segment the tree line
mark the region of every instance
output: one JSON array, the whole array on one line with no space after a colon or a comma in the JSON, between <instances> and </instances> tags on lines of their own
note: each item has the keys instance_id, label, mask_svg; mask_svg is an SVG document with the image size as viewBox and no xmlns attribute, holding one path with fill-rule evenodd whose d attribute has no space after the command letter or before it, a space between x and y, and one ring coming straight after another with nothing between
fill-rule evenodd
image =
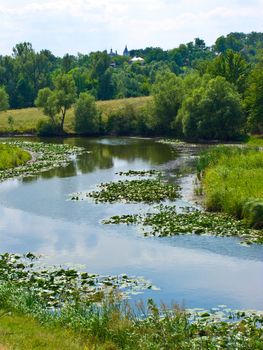
<instances>
[{"instance_id":1,"label":"tree line","mask_svg":"<svg viewBox=\"0 0 263 350\"><path fill-rule=\"evenodd\" d=\"M38 128L47 133L51 132L55 133L62 132L67 110L75 105L76 120L75 125L77 132L87 134L111 133L116 134L138 134L182 136L188 138L217 139L231 139L245 132L263 132L263 33L252 32L248 34L240 33L233 33L218 38L212 47L208 47L202 39L196 38L193 42L182 44L177 48L165 51L160 48L149 48L131 51L130 56L138 55L144 58L145 64L138 63L130 64L129 57L117 56L112 57L105 52L95 52L88 55L80 54L76 56L67 54L62 58L54 56L48 49L36 53L30 43L21 43L16 45L11 56L0 56L0 109L39 106L50 119L49 123L43 123ZM119 111L111 113L105 125L96 109L95 100L103 100L129 97L146 96L152 94L154 99L138 114L130 105Z\"/></svg>"}]
</instances>

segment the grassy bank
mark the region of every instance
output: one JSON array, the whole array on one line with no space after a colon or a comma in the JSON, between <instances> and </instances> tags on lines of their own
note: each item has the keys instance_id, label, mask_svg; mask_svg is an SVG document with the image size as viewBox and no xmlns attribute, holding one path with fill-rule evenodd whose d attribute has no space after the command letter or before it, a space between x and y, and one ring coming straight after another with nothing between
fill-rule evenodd
<instances>
[{"instance_id":1,"label":"grassy bank","mask_svg":"<svg viewBox=\"0 0 263 350\"><path fill-rule=\"evenodd\" d=\"M0 134L13 133L26 134L24 133L35 134L36 132L36 127L39 121L43 119L48 119L43 115L42 111L36 108L26 108L28 109L9 110L6 112L0 112ZM106 120L109 114L113 112L117 111L124 106L128 104L133 107L136 112L143 107L150 98L151 97L139 97L137 98L121 99L117 100L101 101L97 101L97 108L101 111L103 120ZM73 112L72 108L68 113L66 117L65 124L65 131L68 133L74 133ZM8 118L13 117L13 123L12 127L8 122Z\"/></svg>"},{"instance_id":2,"label":"grassy bank","mask_svg":"<svg viewBox=\"0 0 263 350\"><path fill-rule=\"evenodd\" d=\"M3 170L13 168L17 166L25 164L27 161L31 159L31 157L30 153L22 149L12 145L8 145L2 144L0 142L0 171Z\"/></svg>"},{"instance_id":3,"label":"grassy bank","mask_svg":"<svg viewBox=\"0 0 263 350\"><path fill-rule=\"evenodd\" d=\"M123 300L120 293L128 282L128 276L124 276L120 285L120 280L81 272L73 269L54 268L50 270L41 265L44 270L34 269L36 257L30 253L23 257L12 254L0 254L0 344L9 349L79 349L114 350L120 349L133 350L157 350L161 349L200 350L224 349L253 350L262 349L260 340L263 335L263 318L261 313L248 311L231 311L222 305L210 311L201 309L195 310L183 310L176 305L169 307L157 307L151 299L147 304L138 303L136 307Z\"/></svg>"},{"instance_id":4,"label":"grassy bank","mask_svg":"<svg viewBox=\"0 0 263 350\"><path fill-rule=\"evenodd\" d=\"M263 152L255 148L241 147L233 147L219 146L205 152L201 155L198 165L198 171L203 173L203 186L205 197L205 201L207 209L213 211L223 211L240 219L244 219L252 226L259 228L263 228Z\"/></svg>"},{"instance_id":5,"label":"grassy bank","mask_svg":"<svg viewBox=\"0 0 263 350\"><path fill-rule=\"evenodd\" d=\"M50 327L42 325L31 316L27 316L20 314L7 312L3 310L0 310L0 350L10 350L14 349L25 350L42 349L55 350L59 349L68 350L81 350L85 349L85 342L80 339L82 338L71 331L60 327Z\"/></svg>"},{"instance_id":6,"label":"grassy bank","mask_svg":"<svg viewBox=\"0 0 263 350\"><path fill-rule=\"evenodd\" d=\"M255 136L250 136L248 139L247 144L251 146L256 146L263 147L263 135L253 135Z\"/></svg>"}]
</instances>

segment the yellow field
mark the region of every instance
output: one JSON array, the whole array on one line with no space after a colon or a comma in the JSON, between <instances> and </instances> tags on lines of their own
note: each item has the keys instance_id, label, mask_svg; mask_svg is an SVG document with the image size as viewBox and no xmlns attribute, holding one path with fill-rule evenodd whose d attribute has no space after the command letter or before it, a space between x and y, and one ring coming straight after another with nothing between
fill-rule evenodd
<instances>
[{"instance_id":1,"label":"yellow field","mask_svg":"<svg viewBox=\"0 0 263 350\"><path fill-rule=\"evenodd\" d=\"M5 112L0 112L0 134L3 134L11 132L16 133L35 133L37 124L39 120L47 118L43 115L42 111L36 108L26 108L28 109L9 110ZM152 97L138 97L136 98L132 98L115 100L103 101L98 101L97 103L98 109L102 112L102 116L104 120L106 119L108 114L112 111L116 111L117 110L127 103L132 105L137 110L143 107L146 103ZM66 117L65 124L64 128L66 132L70 133L74 133L73 120L73 108L68 113ZM12 131L8 123L8 116L12 116L14 121L13 129Z\"/></svg>"}]
</instances>

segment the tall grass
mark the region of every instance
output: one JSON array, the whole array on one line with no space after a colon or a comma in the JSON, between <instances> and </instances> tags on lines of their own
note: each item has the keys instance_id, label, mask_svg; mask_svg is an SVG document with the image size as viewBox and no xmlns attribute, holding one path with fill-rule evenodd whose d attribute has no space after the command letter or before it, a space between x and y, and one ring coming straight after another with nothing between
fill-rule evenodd
<instances>
[{"instance_id":1,"label":"tall grass","mask_svg":"<svg viewBox=\"0 0 263 350\"><path fill-rule=\"evenodd\" d=\"M25 163L29 160L31 159L31 155L28 152L21 149L17 147L3 144L0 143L0 170L2 170L15 167L21 165Z\"/></svg>"},{"instance_id":2,"label":"tall grass","mask_svg":"<svg viewBox=\"0 0 263 350\"><path fill-rule=\"evenodd\" d=\"M254 146L258 146L263 147L263 135L253 135L255 136L250 136L247 142L248 145Z\"/></svg>"},{"instance_id":3,"label":"tall grass","mask_svg":"<svg viewBox=\"0 0 263 350\"><path fill-rule=\"evenodd\" d=\"M30 315L56 332L60 329L67 329L72 332L69 341L72 342L72 334L76 335L76 339L82 339L84 349L111 350L123 349L130 350L193 350L233 349L244 350L260 350L263 329L259 327L263 321L261 316L243 314L244 320L240 318L239 313L230 315L234 322L225 322L220 320L210 319L207 312L200 314L198 318L193 317L176 306L167 310L165 306L158 308L151 299L146 306L139 304L135 313L129 304L108 299L101 305L79 303L66 305L62 310L51 312L45 308L31 290L8 284L1 284L0 289L0 309L13 312L19 315ZM35 347L39 349L54 349L46 343L45 347ZM12 332L15 336L18 329L14 328ZM36 326L33 332L37 331ZM22 349L18 345L17 349Z\"/></svg>"},{"instance_id":4,"label":"tall grass","mask_svg":"<svg viewBox=\"0 0 263 350\"><path fill-rule=\"evenodd\" d=\"M202 182L203 182L204 192L206 197L205 201L207 209L213 211L223 211L240 219L245 218L250 225L259 228L263 227L263 212L261 208L263 208L263 152L256 148L225 146L219 146L207 151L202 154L198 163L198 172L204 174Z\"/></svg>"}]
</instances>

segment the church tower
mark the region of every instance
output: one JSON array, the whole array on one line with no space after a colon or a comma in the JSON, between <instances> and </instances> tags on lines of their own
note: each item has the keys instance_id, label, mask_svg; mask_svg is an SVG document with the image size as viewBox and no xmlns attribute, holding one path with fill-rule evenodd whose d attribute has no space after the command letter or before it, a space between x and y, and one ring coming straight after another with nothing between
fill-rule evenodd
<instances>
[{"instance_id":1,"label":"church tower","mask_svg":"<svg viewBox=\"0 0 263 350\"><path fill-rule=\"evenodd\" d=\"M123 56L129 56L130 54L127 48L127 46L126 44L124 51L123 52Z\"/></svg>"}]
</instances>

